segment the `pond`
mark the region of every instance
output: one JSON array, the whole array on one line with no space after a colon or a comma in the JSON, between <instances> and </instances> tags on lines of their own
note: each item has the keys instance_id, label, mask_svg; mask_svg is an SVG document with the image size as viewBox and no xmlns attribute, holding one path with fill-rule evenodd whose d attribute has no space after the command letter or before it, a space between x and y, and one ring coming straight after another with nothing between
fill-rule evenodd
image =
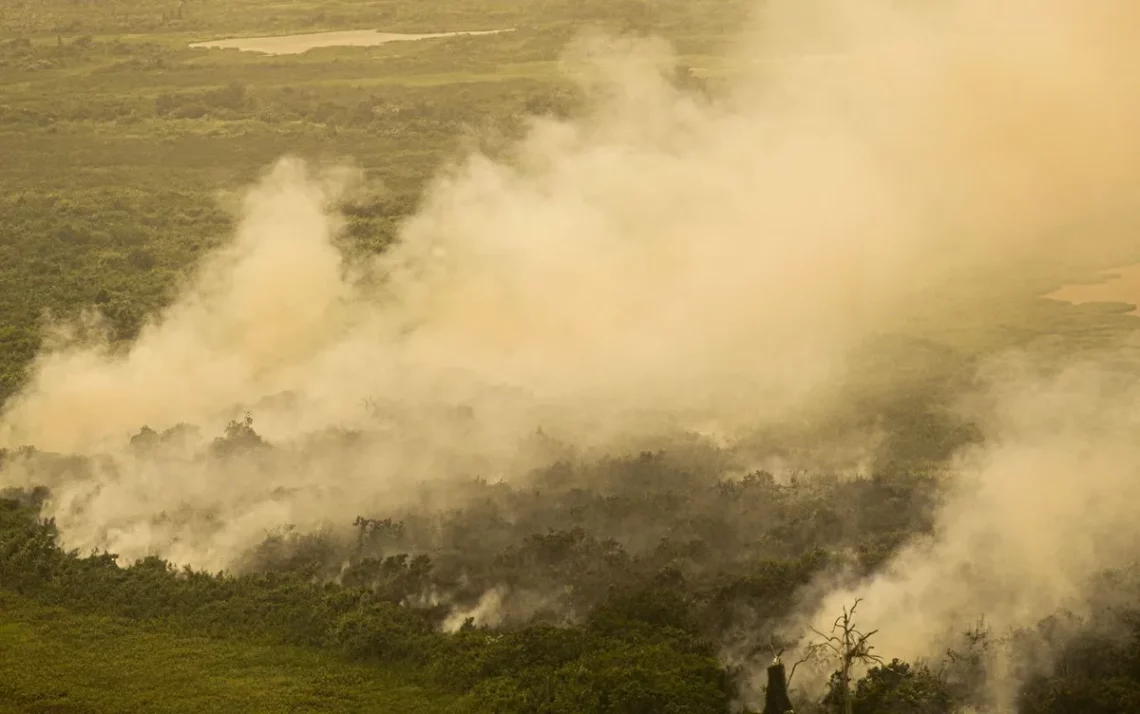
<instances>
[{"instance_id":1,"label":"pond","mask_svg":"<svg viewBox=\"0 0 1140 714\"><path fill-rule=\"evenodd\" d=\"M1127 303L1134 306L1131 314L1137 314L1136 306L1140 305L1140 264L1133 264L1104 273L1099 282L1079 283L1066 285L1046 295L1046 297L1076 304L1094 302L1112 302Z\"/></svg>"},{"instance_id":2,"label":"pond","mask_svg":"<svg viewBox=\"0 0 1140 714\"><path fill-rule=\"evenodd\" d=\"M506 31L501 30L415 34L386 33L375 30L352 30L277 36L235 38L193 43L189 44L190 48L230 49L274 55L299 54L315 48L345 46L374 46L397 41L408 41L465 35L482 35L495 34Z\"/></svg>"}]
</instances>

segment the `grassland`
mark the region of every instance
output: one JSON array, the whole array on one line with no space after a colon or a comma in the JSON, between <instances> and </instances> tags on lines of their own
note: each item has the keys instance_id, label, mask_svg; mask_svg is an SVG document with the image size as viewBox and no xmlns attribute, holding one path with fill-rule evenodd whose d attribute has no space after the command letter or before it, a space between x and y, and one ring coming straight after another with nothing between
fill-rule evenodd
<instances>
[{"instance_id":1,"label":"grassland","mask_svg":"<svg viewBox=\"0 0 1140 714\"><path fill-rule=\"evenodd\" d=\"M334 655L309 649L188 635L119 618L76 614L0 592L0 712L20 714L31 712L220 712L388 712L404 714L425 714L447 711L454 698L418 687L414 672L348 662Z\"/></svg>"}]
</instances>

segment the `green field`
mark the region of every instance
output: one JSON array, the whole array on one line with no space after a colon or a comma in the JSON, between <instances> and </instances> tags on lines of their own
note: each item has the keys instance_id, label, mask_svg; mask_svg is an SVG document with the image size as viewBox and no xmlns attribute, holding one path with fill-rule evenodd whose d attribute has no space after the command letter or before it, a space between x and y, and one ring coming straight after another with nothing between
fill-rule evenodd
<instances>
[{"instance_id":1,"label":"green field","mask_svg":"<svg viewBox=\"0 0 1140 714\"><path fill-rule=\"evenodd\" d=\"M449 711L455 697L434 693L417 682L416 672L350 663L337 656L307 649L190 635L114 617L73 614L65 609L46 607L18 597L0 593L0 712L43 712L356 712L429 713Z\"/></svg>"}]
</instances>

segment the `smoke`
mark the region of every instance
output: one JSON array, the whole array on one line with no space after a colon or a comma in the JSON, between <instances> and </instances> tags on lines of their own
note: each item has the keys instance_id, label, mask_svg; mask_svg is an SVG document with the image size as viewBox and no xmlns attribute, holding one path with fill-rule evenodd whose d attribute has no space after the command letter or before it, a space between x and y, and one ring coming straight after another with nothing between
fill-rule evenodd
<instances>
[{"instance_id":1,"label":"smoke","mask_svg":"<svg viewBox=\"0 0 1140 714\"><path fill-rule=\"evenodd\" d=\"M217 416L222 409L285 389L293 380L289 373L313 358L336 337L344 318L342 304L351 298L342 277L342 259L330 242L338 223L325 209L346 178L332 173L309 181L298 164L285 161L246 197L244 216L233 242L207 259L193 285L163 314L150 323L125 353L113 353L108 346L63 348L43 354L37 362L31 387L8 406L4 423L8 443L34 443L42 448L86 452L106 446L147 424L158 429Z\"/></svg>"},{"instance_id":2,"label":"smoke","mask_svg":"<svg viewBox=\"0 0 1140 714\"><path fill-rule=\"evenodd\" d=\"M1060 611L1091 619L1101 572L1134 565L1140 534L1135 518L1135 503L1140 491L1140 453L1133 437L1139 425L1134 407L1138 395L1134 367L1122 368L1106 359L1058 368L1044 366L1024 357L1000 359L986 374L987 391L967 407L984 426L988 441L959 455L952 469L954 476L933 533L910 544L868 580L833 589L809 617L788 623L789 632L829 631L836 616L861 598L855 618L861 632L877 631L871 641L878 653L910 660L935 658L981 620L999 637L1029 628ZM1047 659L1028 670L999 659L989 683L994 711L1012 711L1020 677L1040 671ZM1134 344L1111 354L1113 362L1136 349ZM1023 656L1004 650L998 657Z\"/></svg>"},{"instance_id":3,"label":"smoke","mask_svg":"<svg viewBox=\"0 0 1140 714\"><path fill-rule=\"evenodd\" d=\"M500 586L490 588L481 595L475 604L467 608L459 607L454 608L440 625L443 632L457 632L469 622L476 627L497 627L510 623L525 623L530 621L537 615L546 615L556 613L563 608L563 604L556 595L523 591L513 591L508 588ZM562 613L559 620L565 624L569 622L567 614Z\"/></svg>"},{"instance_id":4,"label":"smoke","mask_svg":"<svg viewBox=\"0 0 1140 714\"><path fill-rule=\"evenodd\" d=\"M550 458L550 446L526 441L538 430L578 449L604 448L679 430L701 430L728 442L752 430L837 409L852 379L850 356L871 338L917 323L943 325L1036 285L1042 265L1119 260L1138 212L1132 193L1140 174L1140 98L1132 80L1140 62L1140 8L1123 0L1092 3L960 0L907 6L883 1L766 4L736 50L739 73L715 100L680 89L668 80L675 59L660 41L587 36L567 50L566 69L581 79L591 110L571 121L535 118L525 138L501 158L472 154L435 179L392 250L370 262L350 261L339 251L336 203L357 180L349 169L316 170L290 158L280 162L248 193L233 242L206 261L180 297L122 351L104 344L58 343L37 358L29 384L2 411L0 444L110 456L81 474L59 475L50 507L68 544L223 567L272 524L344 521L369 505L410 497L419 481L459 473L508 478ZM901 655L929 654L938 634L982 612L1004 624L1024 623L1076 595L1083 577L1122 557L1136 530L1127 524L1132 454L1127 402L1094 365L1048 380L1029 373L992 383L986 447L959 457L955 486L933 539L905 550L883 575L857 589L867 598L861 614L882 628L880 648ZM247 408L255 412L258 432L283 449L230 460L123 452L125 439L145 424L160 431L185 423L217 428ZM4 481L43 480L15 460L5 466ZM826 622L851 591L825 602Z\"/></svg>"}]
</instances>

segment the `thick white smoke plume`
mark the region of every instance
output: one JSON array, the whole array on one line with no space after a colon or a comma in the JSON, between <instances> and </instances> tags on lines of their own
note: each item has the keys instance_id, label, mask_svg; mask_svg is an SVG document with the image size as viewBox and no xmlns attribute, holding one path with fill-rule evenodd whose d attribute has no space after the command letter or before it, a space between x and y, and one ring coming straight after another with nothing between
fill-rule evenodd
<instances>
[{"instance_id":1,"label":"thick white smoke plume","mask_svg":"<svg viewBox=\"0 0 1140 714\"><path fill-rule=\"evenodd\" d=\"M1111 259L1137 216L1140 169L1140 6L1125 0L902 3L867 1L767 4L737 54L743 73L716 101L696 97L666 81L672 58L661 43L591 38L570 49L569 60L593 97L593 111L575 121L539 120L507 160L474 155L435 182L395 248L371 264L348 263L338 250L334 199L354 181L350 171L314 172L294 160L283 160L249 194L234 242L203 265L194 284L125 351L68 345L40 355L29 386L7 405L0 423L0 445L115 455L139 426L218 425L247 408L255 410L258 433L283 446L331 429L368 429L368 438L347 447L325 433L326 447L222 463L126 455L97 463L84 478L58 477L51 507L70 546L108 548L129 557L151 552L209 567L224 566L272 525L349 519L371 504L406 496L417 481L449 472L509 477L543 455L518 446L538 429L584 449L674 429L714 429L725 435L830 407L847 379L847 356L868 338L920 320L937 321L1019 291L1031 267L1080 256ZM936 633L982 611L1009 624L1026 622L1079 590L1081 578L1119 558L1137 530L1127 518L1135 456L1125 437L1133 422L1125 402L1106 394L1094 368L1039 390L1036 378L1018 377L1024 388L993 391L995 419L986 450L961 457L961 483L946 507L935 540L904 552L883 577L860 589L884 650L913 656L927 652ZM13 458L3 481L35 480Z\"/></svg>"},{"instance_id":2,"label":"thick white smoke plume","mask_svg":"<svg viewBox=\"0 0 1140 714\"><path fill-rule=\"evenodd\" d=\"M789 636L806 635L804 646L820 639L809 627L827 633L836 616L859 600L856 622L862 632L877 630L871 644L888 657L938 660L948 646L982 621L996 638L1034 625L1062 610L1082 617L1095 595L1096 577L1107 569L1135 566L1140 533L1135 516L1140 487L1140 449L1136 444L1138 384L1135 371L1135 344L1111 355L1132 354L1131 369L1109 369L1104 362L1084 362L1055 371L1017 359L1005 360L986 377L991 386L984 398L969 407L986 426L987 443L962 454L954 466L954 479L933 534L909 545L870 579L832 590L808 619L789 622ZM1015 711L1014 696L1018 690L1017 672L1039 673L1040 661L1028 670L1002 658L1011 654L997 650L989 678L989 705L995 711Z\"/></svg>"}]
</instances>

